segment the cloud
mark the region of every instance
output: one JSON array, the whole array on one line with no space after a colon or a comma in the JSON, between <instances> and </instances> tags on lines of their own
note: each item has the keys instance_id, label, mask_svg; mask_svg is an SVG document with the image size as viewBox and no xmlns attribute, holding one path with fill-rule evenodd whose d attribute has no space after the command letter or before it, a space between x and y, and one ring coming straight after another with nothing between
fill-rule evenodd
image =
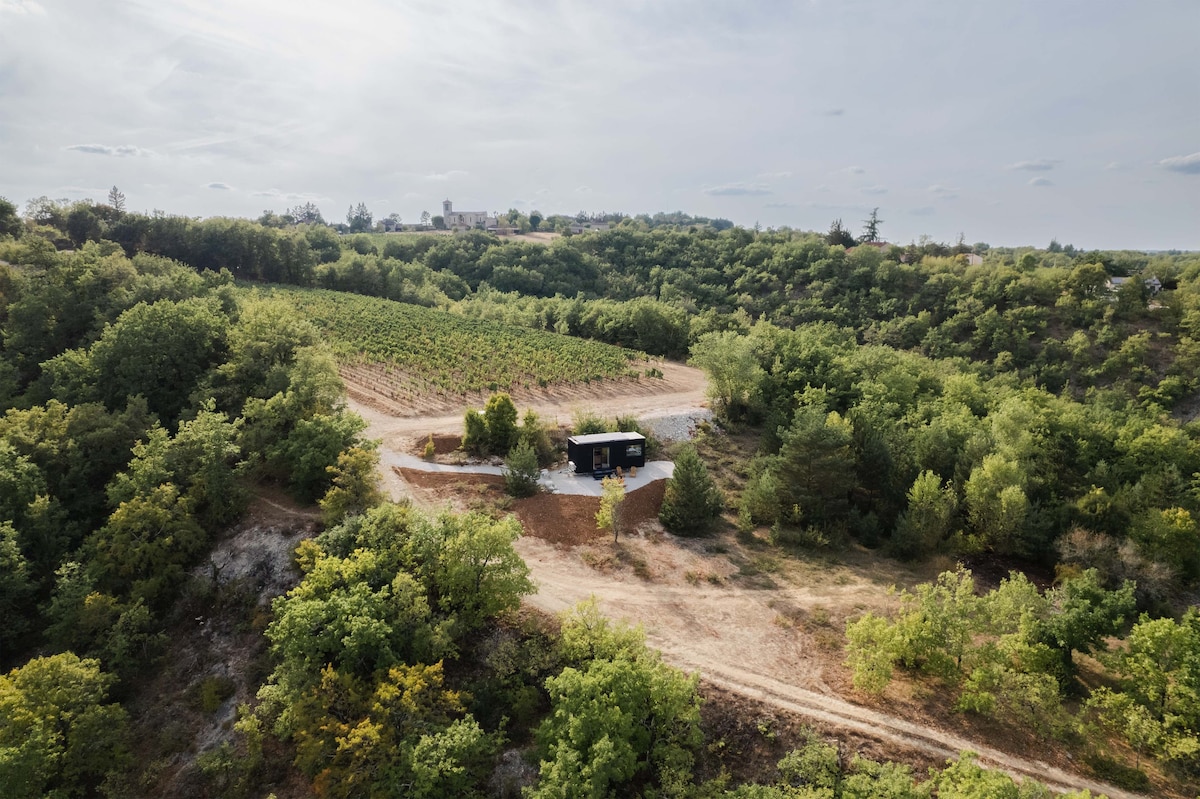
<instances>
[{"instance_id":1,"label":"cloud","mask_svg":"<svg viewBox=\"0 0 1200 799\"><path fill-rule=\"evenodd\" d=\"M67 146L63 149L91 154L119 157L127 157L136 156L143 157L153 155L151 151L131 145L114 146L98 144L79 144Z\"/></svg>"},{"instance_id":2,"label":"cloud","mask_svg":"<svg viewBox=\"0 0 1200 799\"><path fill-rule=\"evenodd\" d=\"M76 194L94 196L106 196L109 190L108 188L87 187L75 186L62 186L55 190L54 194Z\"/></svg>"},{"instance_id":3,"label":"cloud","mask_svg":"<svg viewBox=\"0 0 1200 799\"><path fill-rule=\"evenodd\" d=\"M833 108L822 112L822 116L835 117L839 117L844 115L846 109L840 108Z\"/></svg>"},{"instance_id":4,"label":"cloud","mask_svg":"<svg viewBox=\"0 0 1200 799\"><path fill-rule=\"evenodd\" d=\"M586 185L580 185L573 191L577 194L590 194L592 191L591 187Z\"/></svg>"},{"instance_id":5,"label":"cloud","mask_svg":"<svg viewBox=\"0 0 1200 799\"><path fill-rule=\"evenodd\" d=\"M934 215L936 213L936 209L931 206L924 206L912 209L908 212L914 216L925 217Z\"/></svg>"},{"instance_id":6,"label":"cloud","mask_svg":"<svg viewBox=\"0 0 1200 799\"><path fill-rule=\"evenodd\" d=\"M772 194L772 190L761 184L732 183L718 186L702 188L704 193L711 196L760 196Z\"/></svg>"},{"instance_id":7,"label":"cloud","mask_svg":"<svg viewBox=\"0 0 1200 799\"><path fill-rule=\"evenodd\" d=\"M423 179L430 181L441 182L467 176L468 172L461 170L451 170L443 173L432 173L424 176Z\"/></svg>"},{"instance_id":8,"label":"cloud","mask_svg":"<svg viewBox=\"0 0 1200 799\"><path fill-rule=\"evenodd\" d=\"M942 200L950 200L959 197L959 189L939 184L935 184L928 187L927 191Z\"/></svg>"},{"instance_id":9,"label":"cloud","mask_svg":"<svg viewBox=\"0 0 1200 799\"><path fill-rule=\"evenodd\" d=\"M1027 184L1034 187L1048 187L1054 185L1052 181L1044 177L1038 177L1031 179Z\"/></svg>"},{"instance_id":10,"label":"cloud","mask_svg":"<svg viewBox=\"0 0 1200 799\"><path fill-rule=\"evenodd\" d=\"M1200 174L1200 151L1189 155L1169 157L1158 162L1158 165L1168 170L1185 174Z\"/></svg>"},{"instance_id":11,"label":"cloud","mask_svg":"<svg viewBox=\"0 0 1200 799\"><path fill-rule=\"evenodd\" d=\"M756 177L767 180L778 180L791 178L794 174L790 171L778 171L776 172L769 172L761 173Z\"/></svg>"},{"instance_id":12,"label":"cloud","mask_svg":"<svg viewBox=\"0 0 1200 799\"><path fill-rule=\"evenodd\" d=\"M1047 171L1051 170L1057 165L1062 163L1061 159L1036 159L1016 162L1005 167L1009 171Z\"/></svg>"},{"instance_id":13,"label":"cloud","mask_svg":"<svg viewBox=\"0 0 1200 799\"><path fill-rule=\"evenodd\" d=\"M251 196L258 197L264 197L281 200L294 201L303 201L310 202L328 199L312 193L285 192L276 188L251 192ZM218 188L218 185L210 184L209 188ZM223 184L219 184L225 188L230 188Z\"/></svg>"},{"instance_id":14,"label":"cloud","mask_svg":"<svg viewBox=\"0 0 1200 799\"><path fill-rule=\"evenodd\" d=\"M34 15L45 16L46 12L43 6L35 0L0 0L0 13L11 13L19 15Z\"/></svg>"},{"instance_id":15,"label":"cloud","mask_svg":"<svg viewBox=\"0 0 1200 799\"><path fill-rule=\"evenodd\" d=\"M1116 161L1112 161L1105 166L1105 170L1113 171L1125 169L1125 165L1123 163Z\"/></svg>"},{"instance_id":16,"label":"cloud","mask_svg":"<svg viewBox=\"0 0 1200 799\"><path fill-rule=\"evenodd\" d=\"M865 194L876 195L880 195L888 193L888 188L880 185L872 185L874 186L863 187L860 191Z\"/></svg>"},{"instance_id":17,"label":"cloud","mask_svg":"<svg viewBox=\"0 0 1200 799\"><path fill-rule=\"evenodd\" d=\"M764 205L765 208L788 209L797 207L795 203L787 202L771 202Z\"/></svg>"},{"instance_id":18,"label":"cloud","mask_svg":"<svg viewBox=\"0 0 1200 799\"><path fill-rule=\"evenodd\" d=\"M852 165L840 170L850 174L854 174L858 175L865 174L866 170L862 167L857 165Z\"/></svg>"},{"instance_id":19,"label":"cloud","mask_svg":"<svg viewBox=\"0 0 1200 799\"><path fill-rule=\"evenodd\" d=\"M225 183L221 182L211 182L206 185L206 188L217 190L221 190L225 191L232 190L233 187Z\"/></svg>"}]
</instances>

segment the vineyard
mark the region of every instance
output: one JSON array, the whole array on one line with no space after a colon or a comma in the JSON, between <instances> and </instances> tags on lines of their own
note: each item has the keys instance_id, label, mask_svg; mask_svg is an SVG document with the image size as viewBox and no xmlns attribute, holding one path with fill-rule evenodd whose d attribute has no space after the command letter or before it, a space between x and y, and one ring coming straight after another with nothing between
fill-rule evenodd
<instances>
[{"instance_id":1,"label":"vineyard","mask_svg":"<svg viewBox=\"0 0 1200 799\"><path fill-rule=\"evenodd\" d=\"M382 299L324 290L287 289L276 287L256 291L291 303L299 313L326 333L347 372L363 366L386 394L399 401L408 397L459 396L475 392L525 389L660 374L647 363L644 353L548 332L521 328Z\"/></svg>"}]
</instances>

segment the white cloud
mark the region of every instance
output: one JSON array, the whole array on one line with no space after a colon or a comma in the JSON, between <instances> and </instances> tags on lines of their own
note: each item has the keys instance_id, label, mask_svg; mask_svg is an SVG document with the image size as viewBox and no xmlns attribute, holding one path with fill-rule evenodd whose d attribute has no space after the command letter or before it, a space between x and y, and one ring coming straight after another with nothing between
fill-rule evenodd
<instances>
[{"instance_id":1,"label":"white cloud","mask_svg":"<svg viewBox=\"0 0 1200 799\"><path fill-rule=\"evenodd\" d=\"M45 16L46 12L43 6L35 0L0 0L0 13L10 13L23 16L30 15Z\"/></svg>"},{"instance_id":2,"label":"white cloud","mask_svg":"<svg viewBox=\"0 0 1200 799\"><path fill-rule=\"evenodd\" d=\"M206 185L206 188L217 190L228 191L233 189L233 187L225 183L221 182L211 182Z\"/></svg>"},{"instance_id":3,"label":"white cloud","mask_svg":"<svg viewBox=\"0 0 1200 799\"><path fill-rule=\"evenodd\" d=\"M857 165L853 165L845 168L841 171L847 172L846 173L858 175L865 174L866 170L862 167Z\"/></svg>"},{"instance_id":4,"label":"white cloud","mask_svg":"<svg viewBox=\"0 0 1200 799\"><path fill-rule=\"evenodd\" d=\"M1062 162L1061 159L1036 159L1016 162L1007 166L1006 169L1012 171L1049 171Z\"/></svg>"},{"instance_id":5,"label":"white cloud","mask_svg":"<svg viewBox=\"0 0 1200 799\"><path fill-rule=\"evenodd\" d=\"M1034 177L1027 184L1034 187L1048 187L1054 185L1052 181L1044 177Z\"/></svg>"},{"instance_id":6,"label":"white cloud","mask_svg":"<svg viewBox=\"0 0 1200 799\"><path fill-rule=\"evenodd\" d=\"M834 117L839 117L844 115L846 109L840 108L832 108L823 112L823 116Z\"/></svg>"},{"instance_id":7,"label":"white cloud","mask_svg":"<svg viewBox=\"0 0 1200 799\"><path fill-rule=\"evenodd\" d=\"M880 185L872 185L874 186L863 187L860 191L865 194L874 195L880 195L888 193L888 188Z\"/></svg>"},{"instance_id":8,"label":"white cloud","mask_svg":"<svg viewBox=\"0 0 1200 799\"><path fill-rule=\"evenodd\" d=\"M1169 157L1158 162L1158 165L1170 171L1188 174L1200 174L1200 151L1189 155Z\"/></svg>"},{"instance_id":9,"label":"white cloud","mask_svg":"<svg viewBox=\"0 0 1200 799\"><path fill-rule=\"evenodd\" d=\"M75 151L90 154L120 157L145 157L153 155L152 151L131 145L122 145L114 146L98 144L75 144L63 148L69 151Z\"/></svg>"},{"instance_id":10,"label":"white cloud","mask_svg":"<svg viewBox=\"0 0 1200 799\"><path fill-rule=\"evenodd\" d=\"M914 216L923 217L932 216L936 214L936 209L931 206L922 206L910 210L909 213Z\"/></svg>"},{"instance_id":11,"label":"white cloud","mask_svg":"<svg viewBox=\"0 0 1200 799\"><path fill-rule=\"evenodd\" d=\"M285 192L276 188L270 188L272 189L262 190L251 192L251 196L258 197L263 197L280 200L291 201L314 202L324 200L328 200L329 198L320 196L314 193L292 192ZM209 188L216 188L216 185L210 184Z\"/></svg>"},{"instance_id":12,"label":"white cloud","mask_svg":"<svg viewBox=\"0 0 1200 799\"><path fill-rule=\"evenodd\" d=\"M756 177L766 180L779 180L791 178L794 174L790 171L778 171L776 172L767 172L761 173Z\"/></svg>"},{"instance_id":13,"label":"white cloud","mask_svg":"<svg viewBox=\"0 0 1200 799\"><path fill-rule=\"evenodd\" d=\"M470 173L463 170L451 170L443 173L431 173L424 176L423 179L429 181L442 182L465 177Z\"/></svg>"},{"instance_id":14,"label":"white cloud","mask_svg":"<svg viewBox=\"0 0 1200 799\"><path fill-rule=\"evenodd\" d=\"M723 185L702 188L703 193L712 196L760 196L772 194L771 189L761 184L732 183Z\"/></svg>"}]
</instances>

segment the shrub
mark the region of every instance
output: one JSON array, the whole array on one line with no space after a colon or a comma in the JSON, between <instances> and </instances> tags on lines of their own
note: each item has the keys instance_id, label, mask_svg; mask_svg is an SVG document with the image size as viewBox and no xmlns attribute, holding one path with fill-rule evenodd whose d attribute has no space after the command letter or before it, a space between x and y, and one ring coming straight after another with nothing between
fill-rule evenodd
<instances>
[{"instance_id":1,"label":"shrub","mask_svg":"<svg viewBox=\"0 0 1200 799\"><path fill-rule=\"evenodd\" d=\"M579 410L573 416L573 435L583 435L603 433L608 432L608 428L604 420L591 411L583 410Z\"/></svg>"},{"instance_id":2,"label":"shrub","mask_svg":"<svg viewBox=\"0 0 1200 799\"><path fill-rule=\"evenodd\" d=\"M539 468L537 454L531 445L527 441L523 441L514 447L505 462L504 476L508 493L516 497L527 497L537 493L538 489Z\"/></svg>"},{"instance_id":3,"label":"shrub","mask_svg":"<svg viewBox=\"0 0 1200 799\"><path fill-rule=\"evenodd\" d=\"M479 455L486 454L488 450L488 432L484 417L477 411L473 409L467 409L464 419L464 434L461 446L465 451Z\"/></svg>"},{"instance_id":4,"label":"shrub","mask_svg":"<svg viewBox=\"0 0 1200 799\"><path fill-rule=\"evenodd\" d=\"M486 428L487 443L492 453L506 455L516 442L518 435L517 421L518 417L517 409L507 393L492 394L486 405L483 416Z\"/></svg>"}]
</instances>

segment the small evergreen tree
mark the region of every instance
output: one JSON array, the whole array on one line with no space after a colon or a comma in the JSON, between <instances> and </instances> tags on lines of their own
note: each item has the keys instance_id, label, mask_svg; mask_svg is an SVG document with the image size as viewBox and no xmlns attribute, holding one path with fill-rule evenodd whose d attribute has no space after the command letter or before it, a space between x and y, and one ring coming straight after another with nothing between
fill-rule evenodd
<instances>
[{"instance_id":1,"label":"small evergreen tree","mask_svg":"<svg viewBox=\"0 0 1200 799\"><path fill-rule=\"evenodd\" d=\"M505 462L504 476L508 493L516 497L527 497L538 492L539 467L537 453L528 441L523 441L510 451L509 455Z\"/></svg>"},{"instance_id":2,"label":"small evergreen tree","mask_svg":"<svg viewBox=\"0 0 1200 799\"><path fill-rule=\"evenodd\" d=\"M477 410L468 408L465 414L464 421L464 434L461 446L465 451L476 454L486 454L488 447L488 435L487 426L483 416Z\"/></svg>"},{"instance_id":3,"label":"small evergreen tree","mask_svg":"<svg viewBox=\"0 0 1200 799\"><path fill-rule=\"evenodd\" d=\"M518 435L517 419L519 414L508 393L498 393L492 395L486 404L483 416L486 428L488 446L493 453L500 455L506 455L516 442Z\"/></svg>"},{"instance_id":4,"label":"small evergreen tree","mask_svg":"<svg viewBox=\"0 0 1200 799\"><path fill-rule=\"evenodd\" d=\"M554 448L547 430L542 424L538 415L530 408L525 414L519 433L520 442L529 445L535 452L538 464L542 466L549 466L554 460Z\"/></svg>"},{"instance_id":5,"label":"small evergreen tree","mask_svg":"<svg viewBox=\"0 0 1200 799\"><path fill-rule=\"evenodd\" d=\"M673 477L667 481L664 498L659 515L660 520L668 530L681 535L699 535L708 531L724 506L723 498L694 447L689 445L683 448L676 457Z\"/></svg>"}]
</instances>

